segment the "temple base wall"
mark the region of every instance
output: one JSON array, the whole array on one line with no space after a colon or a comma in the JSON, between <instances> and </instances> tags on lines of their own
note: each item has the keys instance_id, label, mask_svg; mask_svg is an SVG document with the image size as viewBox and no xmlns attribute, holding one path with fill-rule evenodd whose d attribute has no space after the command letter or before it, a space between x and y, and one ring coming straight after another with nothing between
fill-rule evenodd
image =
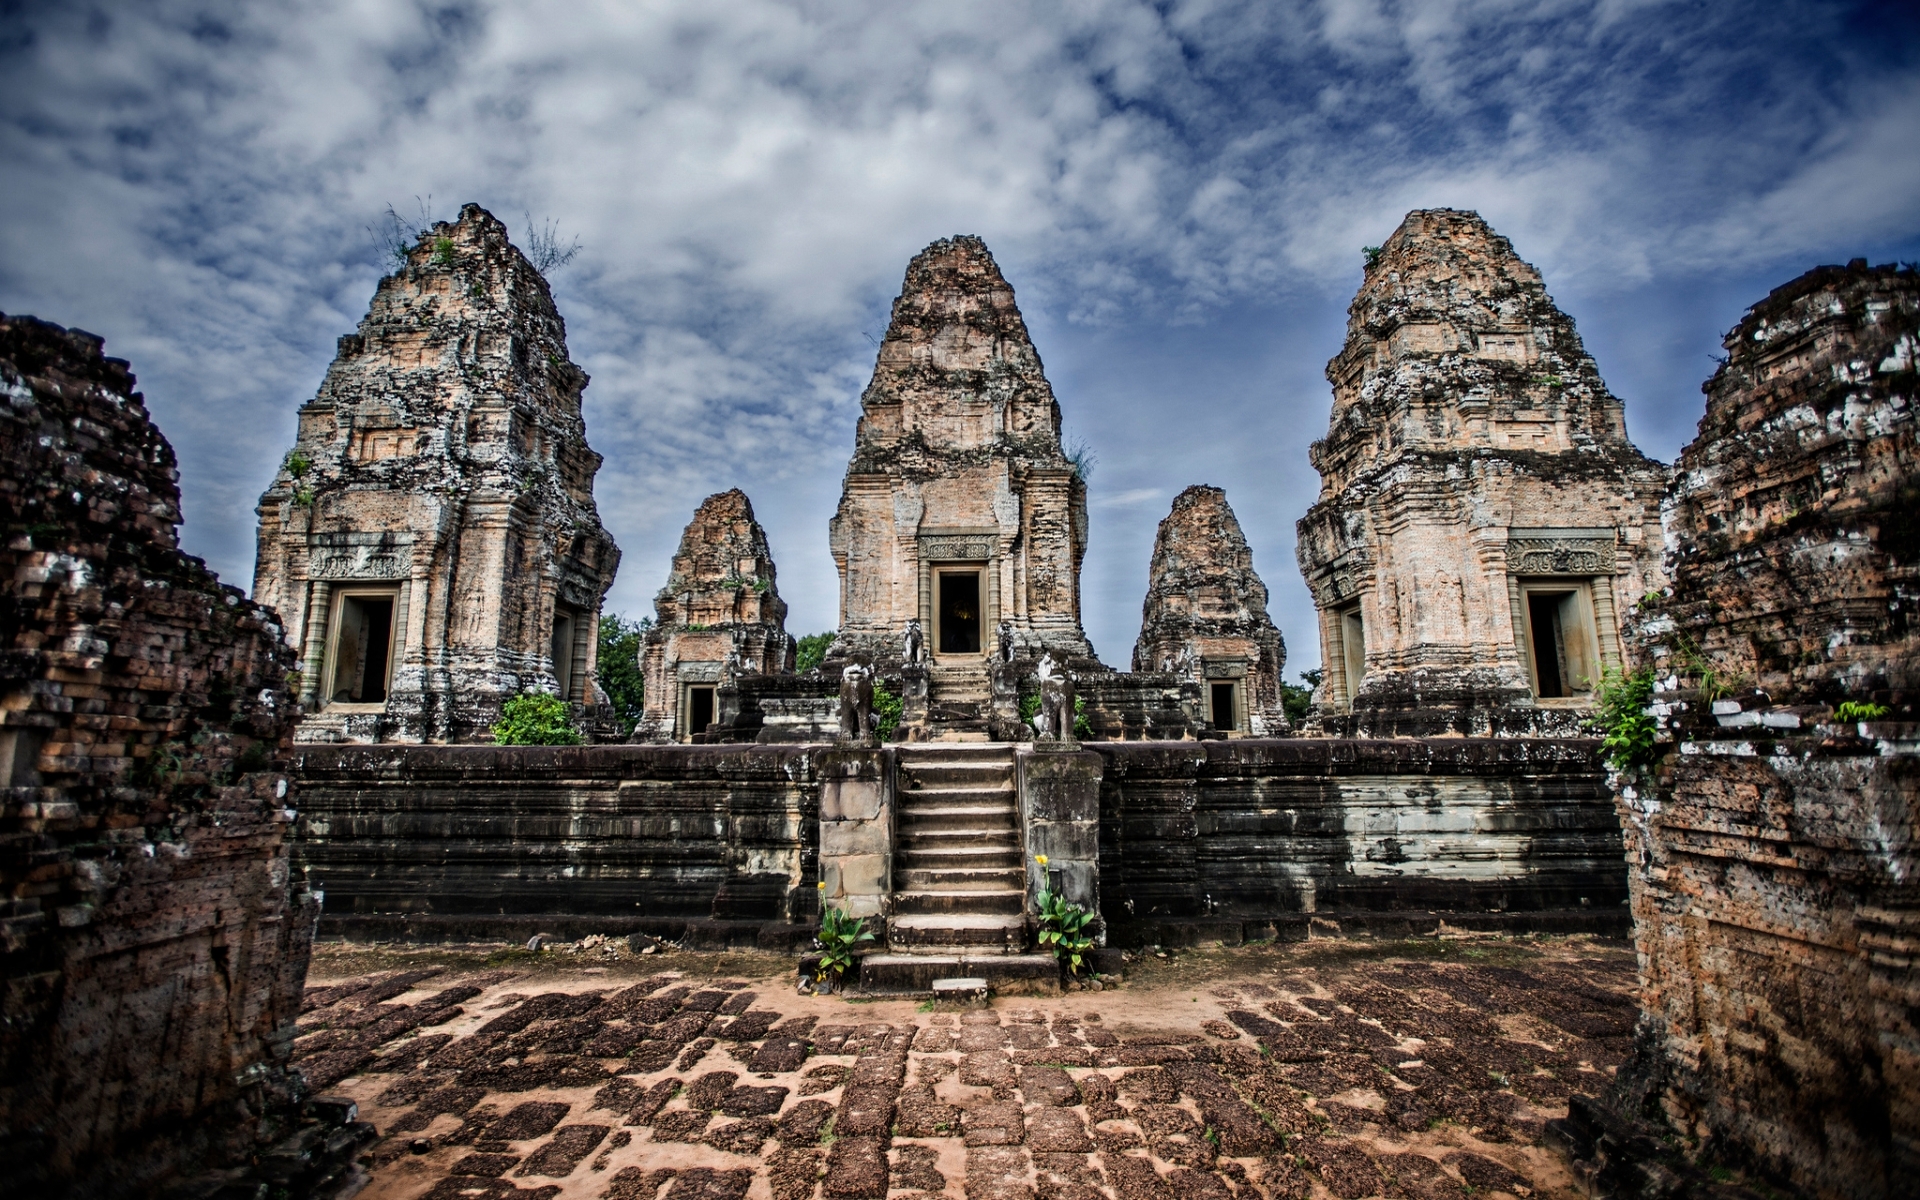
<instances>
[{"instance_id":1,"label":"temple base wall","mask_svg":"<svg viewBox=\"0 0 1920 1200\"><path fill-rule=\"evenodd\" d=\"M1115 942L1429 931L1449 926L1625 932L1627 882L1619 827L1592 741L1241 740L1084 744L1099 757L1099 867L1101 907ZM437 939L641 929L732 944L801 945L817 914L821 777L829 744L538 748L401 746L304 748L297 763L302 801L297 859L327 897L321 935Z\"/></svg>"}]
</instances>

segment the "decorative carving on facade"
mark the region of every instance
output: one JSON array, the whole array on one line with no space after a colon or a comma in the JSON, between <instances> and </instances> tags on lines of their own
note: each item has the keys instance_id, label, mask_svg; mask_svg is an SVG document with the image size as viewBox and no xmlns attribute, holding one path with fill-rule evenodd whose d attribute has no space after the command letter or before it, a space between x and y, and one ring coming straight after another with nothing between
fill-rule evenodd
<instances>
[{"instance_id":1,"label":"decorative carving on facade","mask_svg":"<svg viewBox=\"0 0 1920 1200\"><path fill-rule=\"evenodd\" d=\"M1588 577L1613 574L1615 570L1617 538L1612 531L1574 535L1535 534L1526 530L1510 530L1506 552L1508 572L1518 575L1571 575Z\"/></svg>"}]
</instances>

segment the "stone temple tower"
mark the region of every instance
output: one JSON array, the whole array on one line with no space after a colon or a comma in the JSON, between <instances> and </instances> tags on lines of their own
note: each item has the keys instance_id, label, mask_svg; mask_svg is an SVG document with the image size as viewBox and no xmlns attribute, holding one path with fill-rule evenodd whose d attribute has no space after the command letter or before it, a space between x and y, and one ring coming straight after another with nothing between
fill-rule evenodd
<instances>
[{"instance_id":1,"label":"stone temple tower","mask_svg":"<svg viewBox=\"0 0 1920 1200\"><path fill-rule=\"evenodd\" d=\"M299 410L297 443L260 502L254 597L278 610L301 657L302 741L459 741L483 738L505 699L522 690L549 690L579 704L593 704L598 611L620 556L599 520L592 488L601 459L587 444L580 404L588 376L569 360L564 327L543 277L511 243L505 226L476 205L467 205L456 222L436 224L408 253L406 265L383 279L358 332L345 336L317 396Z\"/></svg>"},{"instance_id":2,"label":"stone temple tower","mask_svg":"<svg viewBox=\"0 0 1920 1200\"><path fill-rule=\"evenodd\" d=\"M1335 392L1329 432L1311 451L1323 481L1319 500L1298 525L1298 558L1319 613L1325 679L1316 699L1316 716L1326 732L1364 736L1569 733L1579 728L1603 671L1620 663L1619 613L1661 584L1659 507L1667 472L1627 441L1622 404L1609 394L1568 317L1553 304L1537 272L1475 213L1443 209L1411 212L1373 259L1350 311L1346 345L1326 370Z\"/></svg>"},{"instance_id":3,"label":"stone temple tower","mask_svg":"<svg viewBox=\"0 0 1920 1200\"><path fill-rule=\"evenodd\" d=\"M1141 633L1132 654L1135 672L1171 672L1200 686L1205 724L1228 735L1271 737L1289 733L1279 688L1286 655L1282 636L1268 614L1268 590L1253 568L1251 550L1223 490L1198 484L1182 492L1159 527L1151 562Z\"/></svg>"},{"instance_id":4,"label":"stone temple tower","mask_svg":"<svg viewBox=\"0 0 1920 1200\"><path fill-rule=\"evenodd\" d=\"M841 619L834 659L866 654L888 671L899 666L907 621L918 620L925 634L932 706L959 717L988 700L988 665L1002 621L1009 625L1015 656L1092 663L1092 649L1081 627L1080 569L1087 540L1086 485L1061 448L1061 414L1008 284L981 239L964 236L935 242L910 262L863 404L863 412L829 540L841 579Z\"/></svg>"},{"instance_id":5,"label":"stone temple tower","mask_svg":"<svg viewBox=\"0 0 1920 1200\"><path fill-rule=\"evenodd\" d=\"M726 690L744 674L772 675L793 670L796 645L783 626L788 608L777 592L776 572L768 540L747 496L737 489L707 497L685 530L665 585L656 596L656 622L644 637L640 660L645 679L645 708L631 739L637 742L687 741L727 715Z\"/></svg>"}]
</instances>

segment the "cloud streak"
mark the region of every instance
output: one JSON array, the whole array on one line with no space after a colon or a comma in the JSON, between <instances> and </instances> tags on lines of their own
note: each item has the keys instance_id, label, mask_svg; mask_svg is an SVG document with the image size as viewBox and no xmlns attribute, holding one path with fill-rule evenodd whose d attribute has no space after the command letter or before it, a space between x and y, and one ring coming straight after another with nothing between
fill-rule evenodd
<instances>
[{"instance_id":1,"label":"cloud streak","mask_svg":"<svg viewBox=\"0 0 1920 1200\"><path fill-rule=\"evenodd\" d=\"M1914 251L1920 240L1920 84L1911 19L1837 3L1730 6L1537 0L980 4L701 2L211 4L161 0L137 6L29 6L0 19L0 143L12 180L0 228L0 307L94 329L131 360L183 461L191 546L236 583L250 579L252 508L339 336L362 315L380 267L364 226L417 195L557 218L587 249L555 282L575 356L595 376L586 396L604 516L628 554L614 600L629 612L650 600L683 522L706 492L744 485L768 522L798 627L830 626L836 597L823 542L873 346L906 259L935 236L983 234L1018 288L1073 425L1102 455L1087 619L1104 654L1123 662L1134 631L1157 500L1202 477L1228 484L1300 662L1312 659L1311 617L1291 562L1291 519L1312 495L1303 450L1324 427L1327 394L1318 369L1335 348L1361 245L1379 242L1412 206L1477 207L1510 236L1602 343L1618 341L1623 372L1664 397L1632 418L1669 457L1693 418L1705 346L1696 331L1650 352L1635 323L1649 296L1705 288L1710 331L1738 289L1775 283L1841 246Z\"/></svg>"}]
</instances>

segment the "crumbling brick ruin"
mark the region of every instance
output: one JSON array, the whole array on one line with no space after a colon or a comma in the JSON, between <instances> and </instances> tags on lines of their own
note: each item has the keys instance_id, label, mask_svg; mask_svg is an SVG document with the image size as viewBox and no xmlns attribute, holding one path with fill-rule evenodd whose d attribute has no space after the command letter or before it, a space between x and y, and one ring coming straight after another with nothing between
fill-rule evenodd
<instances>
[{"instance_id":1,"label":"crumbling brick ruin","mask_svg":"<svg viewBox=\"0 0 1920 1200\"><path fill-rule=\"evenodd\" d=\"M755 518L749 498L735 489L707 497L684 532L667 581L655 598L656 623L646 632L640 659L645 679L645 711L631 739L640 742L686 741L705 736L710 725L732 724L739 711L738 682L742 676L789 673L794 669L795 643L784 627L787 607L777 592L775 568L765 531Z\"/></svg>"},{"instance_id":2,"label":"crumbling brick ruin","mask_svg":"<svg viewBox=\"0 0 1920 1200\"><path fill-rule=\"evenodd\" d=\"M1629 630L1635 655L1660 677L1654 708L1674 741L1652 767L1618 777L1645 1010L1637 1059L1612 1098L1616 1115L1662 1118L1721 1158L1753 1162L1819 1197L1910 1196L1920 1164L1920 864L1915 855L1915 814L1920 811L1919 636L1910 617L1920 603L1915 366L1920 344L1920 275L1860 261L1811 271L1756 304L1724 341L1729 357L1705 387L1709 402L1696 439L1680 457L1665 507L1670 589L1642 606ZM1575 1156L1609 1188L1638 1188L1643 1168L1618 1140L1596 1145L1608 1117L1594 1108L1564 1134ZM1837 713L1847 702L1881 708Z\"/></svg>"},{"instance_id":3,"label":"crumbling brick ruin","mask_svg":"<svg viewBox=\"0 0 1920 1200\"><path fill-rule=\"evenodd\" d=\"M169 1180L246 1166L257 1154L291 1195L349 1168L360 1132L301 1127L302 1084L286 1070L318 903L289 871L286 837L293 815L285 753L294 714L280 623L177 549L180 503L173 451L149 419L126 362L102 356L101 339L25 317L0 317L0 505L7 531L0 557L0 629L4 629L4 695L0 695L0 779L7 789L0 824L0 1193L12 1196L150 1196ZM287 1159L285 1137L307 1147L303 1160Z\"/></svg>"},{"instance_id":4,"label":"crumbling brick ruin","mask_svg":"<svg viewBox=\"0 0 1920 1200\"><path fill-rule=\"evenodd\" d=\"M1268 591L1252 566L1252 553L1222 489L1193 485L1175 498L1170 514L1159 526L1151 562L1141 633L1133 651L1134 671L1173 672L1200 685L1206 723L1215 731L1254 737L1284 736L1290 730L1282 705L1280 683L1285 661L1284 643L1267 610Z\"/></svg>"},{"instance_id":5,"label":"crumbling brick ruin","mask_svg":"<svg viewBox=\"0 0 1920 1200\"><path fill-rule=\"evenodd\" d=\"M620 554L599 521L592 485L602 459L586 443L580 396L589 379L568 357L564 327L543 277L509 241L507 228L479 206L466 205L456 222L433 225L380 286L358 331L346 336L317 396L300 409L297 443L261 501L254 597L280 613L301 660L302 741L463 741L485 736L505 699L522 690L550 690L579 705L593 705L599 605L614 576Z\"/></svg>"},{"instance_id":6,"label":"crumbling brick ruin","mask_svg":"<svg viewBox=\"0 0 1920 1200\"><path fill-rule=\"evenodd\" d=\"M1576 733L1603 672L1620 664L1618 614L1630 601L1659 586L1657 504L1667 476L1627 441L1621 403L1609 394L1568 317L1554 305L1537 273L1475 213L1443 209L1412 212L1372 259L1349 313L1347 344L1326 370L1335 392L1329 434L1311 449L1323 482L1320 498L1299 525L1298 557L1318 610L1324 679L1314 710L1321 730L1352 736Z\"/></svg>"},{"instance_id":7,"label":"crumbling brick ruin","mask_svg":"<svg viewBox=\"0 0 1920 1200\"><path fill-rule=\"evenodd\" d=\"M897 670L908 621L919 621L928 658L927 703L933 723L986 730L990 703L989 664L1004 622L1016 657L1029 661L1049 652L1058 659L1091 663L1094 653L1081 627L1079 574L1087 543L1086 484L1061 449L1061 413L1006 280L981 239L963 236L935 242L910 262L869 386L829 543L842 581L840 631L832 652L836 661L858 655Z\"/></svg>"}]
</instances>

